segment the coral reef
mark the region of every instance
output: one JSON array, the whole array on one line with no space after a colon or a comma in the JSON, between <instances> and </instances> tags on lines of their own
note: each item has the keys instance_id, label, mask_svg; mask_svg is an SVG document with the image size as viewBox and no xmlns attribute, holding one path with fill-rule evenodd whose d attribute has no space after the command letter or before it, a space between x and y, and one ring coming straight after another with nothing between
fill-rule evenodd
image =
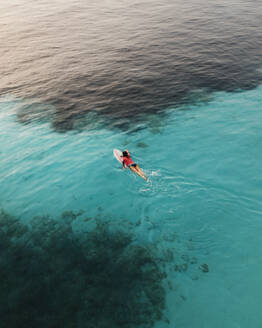
<instances>
[{"instance_id":1,"label":"coral reef","mask_svg":"<svg viewBox=\"0 0 262 328\"><path fill-rule=\"evenodd\" d=\"M21 223L18 218L12 216L2 211L0 215L0 309L1 327L6 328L55 327L72 328L77 327L97 328L120 327L129 328L141 326L146 327L152 327L155 321L163 319L163 312L165 308L165 291L161 283L165 276L159 261L159 255L154 254L149 245L140 245L134 242L133 236L125 232L111 229L107 224L98 224L91 232L79 234L73 231L71 223L75 218L75 214L71 212L63 213L61 220L55 220L49 217L34 217L28 226Z\"/></svg>"}]
</instances>

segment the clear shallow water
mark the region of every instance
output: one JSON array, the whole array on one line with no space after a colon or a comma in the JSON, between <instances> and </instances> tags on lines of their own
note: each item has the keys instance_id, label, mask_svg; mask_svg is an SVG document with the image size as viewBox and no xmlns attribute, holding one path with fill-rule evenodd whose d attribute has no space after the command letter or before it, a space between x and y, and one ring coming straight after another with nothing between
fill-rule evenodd
<instances>
[{"instance_id":1,"label":"clear shallow water","mask_svg":"<svg viewBox=\"0 0 262 328\"><path fill-rule=\"evenodd\" d=\"M261 156L260 147L262 138L260 125L261 119L262 88L236 93L213 93L209 100L169 111L164 119L153 116L147 127L134 133L101 129L85 131L78 133L59 134L50 129L50 124L37 122L22 126L16 119L16 112L23 100L10 97L1 98L0 141L1 147L0 206L25 221L34 216L48 214L58 218L64 210L85 211L74 222L74 229L82 231L92 225L92 220L87 223L83 219L86 215L112 218L111 223L124 221L136 224L132 229L138 239L158 244L164 250L171 250L175 257L167 267L167 317L173 327L248 327L252 322L252 327L260 327L262 319L259 310L262 266L260 252L262 223L261 180ZM121 149L127 147L150 178L148 183L128 172L122 170L112 154L114 146ZM204 263L208 264L209 272L203 273L198 267ZM181 272L174 266L186 264L187 268ZM167 323L161 321L155 326L166 327Z\"/></svg>"}]
</instances>

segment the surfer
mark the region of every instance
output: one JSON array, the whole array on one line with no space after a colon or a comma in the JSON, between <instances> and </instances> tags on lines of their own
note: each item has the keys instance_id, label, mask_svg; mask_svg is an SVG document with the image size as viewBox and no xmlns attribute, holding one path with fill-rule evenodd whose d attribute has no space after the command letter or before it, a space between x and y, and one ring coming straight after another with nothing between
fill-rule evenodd
<instances>
[{"instance_id":1,"label":"surfer","mask_svg":"<svg viewBox=\"0 0 262 328\"><path fill-rule=\"evenodd\" d=\"M144 179L147 180L147 178L144 173L140 168L132 159L127 149L122 152L122 162L123 168L127 167L131 169L132 171L140 176Z\"/></svg>"}]
</instances>

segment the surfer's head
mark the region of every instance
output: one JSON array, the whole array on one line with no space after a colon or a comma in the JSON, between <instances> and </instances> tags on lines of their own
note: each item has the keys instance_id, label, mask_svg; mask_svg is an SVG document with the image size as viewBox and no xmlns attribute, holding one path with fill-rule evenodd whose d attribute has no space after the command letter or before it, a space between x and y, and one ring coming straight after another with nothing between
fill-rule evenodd
<instances>
[{"instance_id":1,"label":"surfer's head","mask_svg":"<svg viewBox=\"0 0 262 328\"><path fill-rule=\"evenodd\" d=\"M130 155L128 150L124 150L123 153L124 158L125 157L129 157Z\"/></svg>"}]
</instances>

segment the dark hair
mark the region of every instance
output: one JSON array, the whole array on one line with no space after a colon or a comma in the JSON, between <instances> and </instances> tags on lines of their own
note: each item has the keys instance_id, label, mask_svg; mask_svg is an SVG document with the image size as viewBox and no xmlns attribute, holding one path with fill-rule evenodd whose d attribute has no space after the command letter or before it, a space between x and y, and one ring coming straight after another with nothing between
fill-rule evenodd
<instances>
[{"instance_id":1,"label":"dark hair","mask_svg":"<svg viewBox=\"0 0 262 328\"><path fill-rule=\"evenodd\" d=\"M123 151L122 153L124 157L128 157L129 155L127 151Z\"/></svg>"}]
</instances>

